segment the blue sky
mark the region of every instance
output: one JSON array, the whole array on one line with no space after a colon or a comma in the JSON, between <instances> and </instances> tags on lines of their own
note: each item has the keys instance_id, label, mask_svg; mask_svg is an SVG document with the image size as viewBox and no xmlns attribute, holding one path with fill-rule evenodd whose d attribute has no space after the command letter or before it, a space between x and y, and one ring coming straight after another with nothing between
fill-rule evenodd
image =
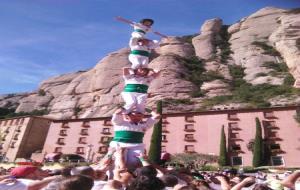
<instances>
[{"instance_id":1,"label":"blue sky","mask_svg":"<svg viewBox=\"0 0 300 190\"><path fill-rule=\"evenodd\" d=\"M138 21L140 18L149 17L155 20L154 28L164 34L175 36L187 35L197 33L205 20L217 17L222 18L225 24L231 24L263 7L272 6L283 8L295 8L300 7L300 0L0 0L0 94L30 91L37 89L39 83L49 77L91 68L104 56L111 52L127 46L131 30L129 26L114 20L115 15ZM150 38L157 38L155 35Z\"/></svg>"}]
</instances>

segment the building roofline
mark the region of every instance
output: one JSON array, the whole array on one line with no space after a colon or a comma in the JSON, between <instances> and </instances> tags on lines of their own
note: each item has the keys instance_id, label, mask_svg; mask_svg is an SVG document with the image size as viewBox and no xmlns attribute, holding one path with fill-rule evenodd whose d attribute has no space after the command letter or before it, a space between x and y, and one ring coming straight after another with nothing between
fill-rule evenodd
<instances>
[{"instance_id":1,"label":"building roofline","mask_svg":"<svg viewBox=\"0 0 300 190\"><path fill-rule=\"evenodd\" d=\"M197 115L219 114L230 113L240 113L264 111L274 111L293 110L299 108L300 108L299 104L294 106L283 106L264 108L244 108L238 109L210 110L206 111L188 112L168 113L163 114L163 116L174 117L178 116ZM106 120L111 118L111 116L107 117L101 117L87 118L67 119L54 119L53 121L54 123L65 122L72 122L89 121L93 121Z\"/></svg>"},{"instance_id":2,"label":"building roofline","mask_svg":"<svg viewBox=\"0 0 300 190\"><path fill-rule=\"evenodd\" d=\"M27 118L39 118L53 121L54 119L50 117L44 116L36 116L27 115L23 116L20 116L8 118L0 119L0 121L10 120L14 119Z\"/></svg>"}]
</instances>

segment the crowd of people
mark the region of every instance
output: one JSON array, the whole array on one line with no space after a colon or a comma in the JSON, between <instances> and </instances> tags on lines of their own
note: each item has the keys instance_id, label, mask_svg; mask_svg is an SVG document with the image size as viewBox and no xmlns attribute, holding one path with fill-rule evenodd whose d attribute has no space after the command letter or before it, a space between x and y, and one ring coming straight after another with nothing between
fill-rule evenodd
<instances>
[{"instance_id":1,"label":"crowd of people","mask_svg":"<svg viewBox=\"0 0 300 190\"><path fill-rule=\"evenodd\" d=\"M44 170L36 166L21 166L6 170L1 168L0 185L0 190L199 190L272 190L282 190L287 189L298 190L300 186L300 169L293 172L286 172L281 174L275 173L267 173L259 172L246 174L234 169L229 169L212 172L198 171L185 168L168 168L153 164L148 161L146 154L142 154L137 157L141 165L135 169L131 168L127 168L124 159L126 148L117 148L111 157L104 157L97 166L69 166L62 169Z\"/></svg>"}]
</instances>

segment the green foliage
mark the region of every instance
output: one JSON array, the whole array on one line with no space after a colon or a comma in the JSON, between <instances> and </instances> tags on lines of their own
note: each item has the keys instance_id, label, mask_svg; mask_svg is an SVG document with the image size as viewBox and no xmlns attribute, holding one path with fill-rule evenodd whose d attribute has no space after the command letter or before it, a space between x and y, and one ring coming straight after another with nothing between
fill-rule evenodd
<instances>
[{"instance_id":1,"label":"green foliage","mask_svg":"<svg viewBox=\"0 0 300 190\"><path fill-rule=\"evenodd\" d=\"M160 164L161 160L160 161L161 155L161 150L162 132L162 118L160 118L160 120L155 125L152 134L151 138L151 142L149 152L149 159L152 163L159 164ZM159 113L162 115L162 109L163 104L162 101L158 101L157 104L157 113Z\"/></svg>"},{"instance_id":2,"label":"green foliage","mask_svg":"<svg viewBox=\"0 0 300 190\"><path fill-rule=\"evenodd\" d=\"M255 118L256 124L256 132L254 141L253 154L253 163L252 161L253 167L258 167L263 165L263 146L262 131L261 124L258 118Z\"/></svg>"},{"instance_id":3,"label":"green foliage","mask_svg":"<svg viewBox=\"0 0 300 190\"><path fill-rule=\"evenodd\" d=\"M43 89L39 89L38 94L40 96L45 96L46 94L46 93Z\"/></svg>"},{"instance_id":4,"label":"green foliage","mask_svg":"<svg viewBox=\"0 0 300 190\"><path fill-rule=\"evenodd\" d=\"M269 45L265 42L258 41L254 41L253 43L252 41L252 45L258 46L259 47L263 49L264 50L263 54L274 56L281 56L279 52L273 47Z\"/></svg>"},{"instance_id":5,"label":"green foliage","mask_svg":"<svg viewBox=\"0 0 300 190\"><path fill-rule=\"evenodd\" d=\"M223 25L221 29L219 34L221 38L221 39L216 40L215 44L216 46L216 47L220 48L221 52L220 53L221 63L227 63L227 61L230 57L230 53L231 54L233 53L230 48L230 45L229 40L231 35L228 32L228 25Z\"/></svg>"},{"instance_id":6,"label":"green foliage","mask_svg":"<svg viewBox=\"0 0 300 190\"><path fill-rule=\"evenodd\" d=\"M259 77L268 76L268 74L264 73L260 72L262 73L258 73L254 76L256 77Z\"/></svg>"},{"instance_id":7,"label":"green foliage","mask_svg":"<svg viewBox=\"0 0 300 190\"><path fill-rule=\"evenodd\" d=\"M219 79L220 80L225 80L225 78L220 73L216 71L210 71L212 70L208 71L202 74L202 78L201 76L203 82L206 82L215 80Z\"/></svg>"},{"instance_id":8,"label":"green foliage","mask_svg":"<svg viewBox=\"0 0 300 190\"><path fill-rule=\"evenodd\" d=\"M291 85L294 81L292 76L286 75L290 77L286 79L284 85L277 85L265 84L253 85L247 82L243 79L244 75L244 69L239 66L229 66L229 70L231 75L233 79L230 84L231 86L232 95L228 96L219 96L204 100L202 105L205 107L210 107L214 105L228 103L226 102L248 103L252 107L270 107L269 99L280 95L291 96L296 94L300 94L300 90L292 87Z\"/></svg>"},{"instance_id":9,"label":"green foliage","mask_svg":"<svg viewBox=\"0 0 300 190\"><path fill-rule=\"evenodd\" d=\"M163 105L163 106L176 105L184 104L185 105L191 105L194 103L189 99L178 99L166 98L165 100L164 98Z\"/></svg>"},{"instance_id":10,"label":"green foliage","mask_svg":"<svg viewBox=\"0 0 300 190\"><path fill-rule=\"evenodd\" d=\"M223 124L221 132L220 145L220 149L218 163L221 166L226 166L227 164L227 153L226 142L226 138L224 129L224 125Z\"/></svg>"},{"instance_id":11,"label":"green foliage","mask_svg":"<svg viewBox=\"0 0 300 190\"><path fill-rule=\"evenodd\" d=\"M0 108L0 119L7 118L17 117L22 116L38 116L45 115L49 113L49 111L45 109L41 110L34 110L30 112L23 112L15 113L15 109Z\"/></svg>"},{"instance_id":12,"label":"green foliage","mask_svg":"<svg viewBox=\"0 0 300 190\"><path fill-rule=\"evenodd\" d=\"M183 59L182 64L183 62L183 66L187 69L187 73L188 72L186 76L184 76L185 79L191 82L195 85L197 86L201 86L203 82L202 75L205 71L202 61L197 57L195 56L188 59Z\"/></svg>"},{"instance_id":13,"label":"green foliage","mask_svg":"<svg viewBox=\"0 0 300 190\"><path fill-rule=\"evenodd\" d=\"M198 35L200 34L194 34L192 35L186 35L181 37L184 41L188 43L192 43L192 39Z\"/></svg>"},{"instance_id":14,"label":"green foliage","mask_svg":"<svg viewBox=\"0 0 300 190\"><path fill-rule=\"evenodd\" d=\"M272 61L267 61L269 62L264 62L262 66L265 67L275 70L277 72L288 72L288 68L286 64L284 63L276 63Z\"/></svg>"},{"instance_id":15,"label":"green foliage","mask_svg":"<svg viewBox=\"0 0 300 190\"><path fill-rule=\"evenodd\" d=\"M83 109L78 106L77 106L73 108L73 114L76 116L78 116L79 112L82 111L82 110Z\"/></svg>"},{"instance_id":16,"label":"green foliage","mask_svg":"<svg viewBox=\"0 0 300 190\"><path fill-rule=\"evenodd\" d=\"M213 164L217 162L218 160L218 156L205 154L193 153L180 153L171 156L171 160L169 164L174 165L180 165L184 167L193 166L193 168L200 169L202 169L201 170L207 166L208 169L211 166L205 165L209 163ZM212 169L215 170L217 170L218 169L214 166L212 167L216 169Z\"/></svg>"},{"instance_id":17,"label":"green foliage","mask_svg":"<svg viewBox=\"0 0 300 190\"><path fill-rule=\"evenodd\" d=\"M295 82L295 80L293 76L289 73L287 73L286 77L284 79L283 85L289 86L293 86L293 85Z\"/></svg>"}]
</instances>

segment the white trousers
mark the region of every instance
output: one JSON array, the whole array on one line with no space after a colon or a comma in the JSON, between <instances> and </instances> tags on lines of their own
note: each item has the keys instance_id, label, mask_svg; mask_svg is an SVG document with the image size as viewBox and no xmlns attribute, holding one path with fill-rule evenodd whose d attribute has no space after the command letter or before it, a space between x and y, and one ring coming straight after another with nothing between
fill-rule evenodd
<instances>
[{"instance_id":1,"label":"white trousers","mask_svg":"<svg viewBox=\"0 0 300 190\"><path fill-rule=\"evenodd\" d=\"M142 68L147 68L148 66L149 61L149 57L140 55L130 54L129 55L129 60L132 64L131 68L133 69Z\"/></svg>"},{"instance_id":2,"label":"white trousers","mask_svg":"<svg viewBox=\"0 0 300 190\"><path fill-rule=\"evenodd\" d=\"M142 113L144 113L145 112L146 102L148 95L147 93L143 93L129 92L122 92L121 95L125 103L125 105L124 107L127 113L129 113L135 109L136 107L136 111Z\"/></svg>"}]
</instances>

